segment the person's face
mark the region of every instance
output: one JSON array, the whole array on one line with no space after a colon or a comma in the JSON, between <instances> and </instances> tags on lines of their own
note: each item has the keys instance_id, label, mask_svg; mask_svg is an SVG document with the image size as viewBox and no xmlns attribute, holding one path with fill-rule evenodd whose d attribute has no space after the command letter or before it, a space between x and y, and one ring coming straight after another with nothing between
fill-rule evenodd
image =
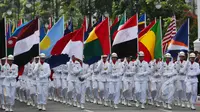
<instances>
[{"instance_id":1,"label":"person's face","mask_svg":"<svg viewBox=\"0 0 200 112\"><path fill-rule=\"evenodd\" d=\"M126 58L128 62L132 60L130 59L132 58L128 57Z\"/></svg>"},{"instance_id":2,"label":"person's face","mask_svg":"<svg viewBox=\"0 0 200 112\"><path fill-rule=\"evenodd\" d=\"M104 57L102 58L104 62L107 60L107 57Z\"/></svg>"},{"instance_id":3,"label":"person's face","mask_svg":"<svg viewBox=\"0 0 200 112\"><path fill-rule=\"evenodd\" d=\"M139 56L139 60L142 61L144 60L144 56Z\"/></svg>"},{"instance_id":4,"label":"person's face","mask_svg":"<svg viewBox=\"0 0 200 112\"><path fill-rule=\"evenodd\" d=\"M4 65L6 61L7 60L1 60L2 65Z\"/></svg>"},{"instance_id":5,"label":"person's face","mask_svg":"<svg viewBox=\"0 0 200 112\"><path fill-rule=\"evenodd\" d=\"M112 57L112 61L117 61L117 58L116 57Z\"/></svg>"},{"instance_id":6,"label":"person's face","mask_svg":"<svg viewBox=\"0 0 200 112\"><path fill-rule=\"evenodd\" d=\"M166 57L166 61L170 61L170 58L168 57Z\"/></svg>"},{"instance_id":7,"label":"person's face","mask_svg":"<svg viewBox=\"0 0 200 112\"><path fill-rule=\"evenodd\" d=\"M196 57L190 57L190 61L193 62L194 62L195 58Z\"/></svg>"},{"instance_id":8,"label":"person's face","mask_svg":"<svg viewBox=\"0 0 200 112\"><path fill-rule=\"evenodd\" d=\"M200 55L199 53L197 57L200 59Z\"/></svg>"},{"instance_id":9,"label":"person's face","mask_svg":"<svg viewBox=\"0 0 200 112\"><path fill-rule=\"evenodd\" d=\"M40 58L40 61L43 62L45 61L45 58Z\"/></svg>"},{"instance_id":10,"label":"person's face","mask_svg":"<svg viewBox=\"0 0 200 112\"><path fill-rule=\"evenodd\" d=\"M13 62L13 60L8 60L8 64L10 64L10 66Z\"/></svg>"},{"instance_id":11,"label":"person's face","mask_svg":"<svg viewBox=\"0 0 200 112\"><path fill-rule=\"evenodd\" d=\"M124 58L120 59L121 61L122 63L124 60Z\"/></svg>"},{"instance_id":12,"label":"person's face","mask_svg":"<svg viewBox=\"0 0 200 112\"><path fill-rule=\"evenodd\" d=\"M39 58L35 58L35 62L38 63L39 62Z\"/></svg>"},{"instance_id":13,"label":"person's face","mask_svg":"<svg viewBox=\"0 0 200 112\"><path fill-rule=\"evenodd\" d=\"M180 60L184 60L185 57L184 56L180 56Z\"/></svg>"}]
</instances>

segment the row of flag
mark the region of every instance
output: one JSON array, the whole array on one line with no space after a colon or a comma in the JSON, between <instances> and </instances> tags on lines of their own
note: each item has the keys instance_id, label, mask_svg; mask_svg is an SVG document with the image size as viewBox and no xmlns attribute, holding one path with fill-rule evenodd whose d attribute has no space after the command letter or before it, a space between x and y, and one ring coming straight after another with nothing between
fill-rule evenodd
<instances>
[{"instance_id":1,"label":"row of flag","mask_svg":"<svg viewBox=\"0 0 200 112\"><path fill-rule=\"evenodd\" d=\"M109 26L109 18L100 18L92 27L88 27L86 16L80 29L73 30L73 25L71 19L65 27L64 22L64 17L62 17L53 25L49 25L47 33L43 34L43 38L41 38L41 28L40 23L38 18L31 21L25 23L18 27L12 34L10 38L5 39L6 31L4 31L6 26L5 19L1 20L0 25L0 29L4 29L0 31L0 36L1 52L0 58L4 57L9 54L13 54L15 57L15 63L21 67L30 61L34 57L41 53L45 53L48 58L47 61L52 68L64 63L69 60L69 57L74 56L80 60L84 61L86 63L91 64L99 60L102 54L108 55L112 52L116 52L120 58L128 56L132 56L136 57L138 51L143 51L145 54L145 60L149 62L149 61L153 59L162 58L164 53L169 52L175 57L179 51L189 51L189 22L188 20L182 25L176 34L176 21L175 17L172 17L171 22L163 38L162 35L161 19L154 20L148 25L146 25L146 14L143 14L139 19L137 14L133 15L132 17L127 20L125 14L120 19L116 18L111 26Z\"/></svg>"}]
</instances>

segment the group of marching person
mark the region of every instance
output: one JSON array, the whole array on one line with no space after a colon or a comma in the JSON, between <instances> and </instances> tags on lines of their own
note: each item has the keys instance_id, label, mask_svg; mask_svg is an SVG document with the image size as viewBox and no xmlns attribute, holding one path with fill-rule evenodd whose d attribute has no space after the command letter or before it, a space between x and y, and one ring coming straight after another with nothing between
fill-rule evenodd
<instances>
[{"instance_id":1,"label":"group of marching person","mask_svg":"<svg viewBox=\"0 0 200 112\"><path fill-rule=\"evenodd\" d=\"M122 59L118 59L118 55L115 53L111 53L111 59L106 55L102 55L102 60L90 65L86 64L74 56L65 64L53 68L53 81L49 78L51 73L50 66L45 61L45 54L41 53L40 56L34 58L25 66L23 75L19 77L16 83L16 78L18 75L18 66L12 63L14 59L12 55L9 55L7 59L3 58L1 59L0 74L0 95L1 107L7 111L13 111L12 107L13 107L15 98L21 102L25 102L28 105L36 106L40 110L46 110L47 99L84 109L85 101L100 105L109 106L116 109L119 103L128 106L132 106L134 101L135 106L144 109L146 103L160 107L161 103L165 109L172 109L172 104L183 107L187 106L188 107L195 111L195 104L197 97L197 87L198 81L197 77L200 73L199 64L195 62L195 53L189 53L189 59L185 59L186 56L184 52L180 52L178 56L178 60L173 60L170 53L165 53L165 62L161 59L155 59L148 63L144 59L144 52L140 51L137 59L133 61L131 56Z\"/></svg>"}]
</instances>

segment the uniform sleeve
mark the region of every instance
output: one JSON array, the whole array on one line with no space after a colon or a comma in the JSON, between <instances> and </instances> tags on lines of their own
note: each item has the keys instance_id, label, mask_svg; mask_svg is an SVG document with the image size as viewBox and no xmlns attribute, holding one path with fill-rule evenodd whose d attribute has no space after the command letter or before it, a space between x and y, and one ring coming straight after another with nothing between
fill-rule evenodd
<instances>
[{"instance_id":1,"label":"uniform sleeve","mask_svg":"<svg viewBox=\"0 0 200 112\"><path fill-rule=\"evenodd\" d=\"M16 78L18 75L18 66L16 64L13 71L12 70L12 74L11 78Z\"/></svg>"}]
</instances>

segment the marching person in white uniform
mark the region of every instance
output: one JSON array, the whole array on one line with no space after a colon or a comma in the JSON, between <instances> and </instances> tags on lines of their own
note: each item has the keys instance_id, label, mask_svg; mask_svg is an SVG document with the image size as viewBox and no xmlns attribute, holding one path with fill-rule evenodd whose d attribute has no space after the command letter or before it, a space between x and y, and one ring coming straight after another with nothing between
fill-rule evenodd
<instances>
[{"instance_id":1,"label":"marching person in white uniform","mask_svg":"<svg viewBox=\"0 0 200 112\"><path fill-rule=\"evenodd\" d=\"M121 79L120 81L122 74L123 70L121 65L119 61L117 59L118 57L116 53L112 53L112 60L110 64L111 72L109 80L109 93L108 97L110 101L110 105L111 107L113 106L114 108L118 108L117 104L119 104L120 98L121 81Z\"/></svg>"},{"instance_id":2,"label":"marching person in white uniform","mask_svg":"<svg viewBox=\"0 0 200 112\"><path fill-rule=\"evenodd\" d=\"M160 101L161 103L160 95L160 91L159 91L161 87L162 83L162 76L161 78L162 74L162 68L161 70L162 65L162 61L159 60L161 59L155 59L151 61L149 65L150 65L151 74L150 77L150 87L149 85L150 89L151 95L154 102L153 101L153 105L155 101L157 107L161 106L159 104Z\"/></svg>"},{"instance_id":3,"label":"marching person in white uniform","mask_svg":"<svg viewBox=\"0 0 200 112\"><path fill-rule=\"evenodd\" d=\"M61 65L59 66L58 66L54 68L53 69L54 72L53 77L54 81L53 79L55 90L54 88L55 92L54 90L55 94L54 101L59 102L63 101L62 100L61 91L61 81L62 69L62 65Z\"/></svg>"},{"instance_id":4,"label":"marching person in white uniform","mask_svg":"<svg viewBox=\"0 0 200 112\"><path fill-rule=\"evenodd\" d=\"M92 79L93 69L93 65L90 65L89 68L88 68L91 75L87 77L86 82L86 101L89 102L90 100L91 104L93 102L92 98L93 100L93 96L92 83Z\"/></svg>"},{"instance_id":5,"label":"marching person in white uniform","mask_svg":"<svg viewBox=\"0 0 200 112\"><path fill-rule=\"evenodd\" d=\"M102 57L102 61L101 59L99 63L100 65L99 64L100 68L100 72L98 80L99 84L99 88L100 104L103 104L102 100L103 102L104 100L104 105L107 106L109 105L107 104L108 98L108 83L107 79L109 78L110 68L109 69L110 65L110 64L107 60L107 55L103 55Z\"/></svg>"},{"instance_id":6,"label":"marching person in white uniform","mask_svg":"<svg viewBox=\"0 0 200 112\"><path fill-rule=\"evenodd\" d=\"M192 110L195 110L195 108L194 104L196 103L197 95L197 86L198 82L197 75L199 75L199 64L195 62L195 57L196 57L194 53L190 53L189 58L190 56L190 62L188 62L187 69L186 77L185 81L186 85L186 95L189 102L187 105L187 107L191 107Z\"/></svg>"},{"instance_id":7,"label":"marching person in white uniform","mask_svg":"<svg viewBox=\"0 0 200 112\"><path fill-rule=\"evenodd\" d=\"M31 88L32 82L33 73L34 67L34 59L32 59L29 63L25 65L24 70L24 74L22 75L26 75L26 91L27 101L27 105L31 105L32 100L31 97L31 93L33 93L31 89L33 88Z\"/></svg>"},{"instance_id":8,"label":"marching person in white uniform","mask_svg":"<svg viewBox=\"0 0 200 112\"><path fill-rule=\"evenodd\" d=\"M4 95L4 91L5 87L3 86L3 82L5 78L7 71L6 67L7 65L6 61L6 57L5 57L1 59L0 72L0 99L1 103L0 101L1 105L0 103L0 108L5 109L5 104Z\"/></svg>"},{"instance_id":9,"label":"marching person in white uniform","mask_svg":"<svg viewBox=\"0 0 200 112\"><path fill-rule=\"evenodd\" d=\"M5 98L6 102L6 107L5 111L13 111L13 106L15 102L15 98L16 86L16 78L18 75L18 66L14 64L13 63L14 59L13 55L9 55L7 59L8 64L7 64L6 68L8 70L6 70L7 72L5 76L5 78L3 84L5 86L6 90L5 96L6 100Z\"/></svg>"},{"instance_id":10,"label":"marching person in white uniform","mask_svg":"<svg viewBox=\"0 0 200 112\"><path fill-rule=\"evenodd\" d=\"M141 108L144 109L145 107L145 105L147 97L147 86L148 78L149 70L149 66L147 62L145 61L144 60L144 52L140 51L138 54L139 58L139 60L136 60L134 63L134 64L136 68L136 73L134 78L135 82L135 93L137 101L136 102L136 107L139 107L139 101L141 104Z\"/></svg>"},{"instance_id":11,"label":"marching person in white uniform","mask_svg":"<svg viewBox=\"0 0 200 112\"><path fill-rule=\"evenodd\" d=\"M47 104L48 90L48 79L50 75L50 73L51 73L49 64L48 64L45 62L44 61L46 57L44 53L41 53L40 56L40 63L38 64L37 65L35 69L37 69L37 75L38 73L37 82L38 80L37 84L38 96L37 102L38 100L38 109L40 110L44 110L45 112L46 108L45 105Z\"/></svg>"},{"instance_id":12,"label":"marching person in white uniform","mask_svg":"<svg viewBox=\"0 0 200 112\"><path fill-rule=\"evenodd\" d=\"M99 96L98 89L99 91L98 83L98 79L100 72L100 65L99 67L100 63L99 65L100 62L101 61L97 62L91 65L93 70L92 81L93 96L94 97L93 102L94 104L98 103L99 99L100 99Z\"/></svg>"},{"instance_id":13,"label":"marching person in white uniform","mask_svg":"<svg viewBox=\"0 0 200 112\"><path fill-rule=\"evenodd\" d=\"M186 68L187 62L183 59L185 59L185 53L181 51L179 54L179 56L180 60L179 60L175 63L176 69L178 73L176 83L176 90L177 88L176 92L177 92L176 94L178 98L177 101L178 99L178 106L180 106L185 107L186 95L186 87L185 82L186 74L186 70L187 66Z\"/></svg>"},{"instance_id":14,"label":"marching person in white uniform","mask_svg":"<svg viewBox=\"0 0 200 112\"><path fill-rule=\"evenodd\" d=\"M69 69L68 71L69 62L67 62L67 63L62 65L62 71L61 80L62 90L63 102L64 104L67 103L68 99L67 101L67 86L68 88L67 83L68 83L67 80Z\"/></svg>"},{"instance_id":15,"label":"marching person in white uniform","mask_svg":"<svg viewBox=\"0 0 200 112\"><path fill-rule=\"evenodd\" d=\"M172 109L171 105L173 101L174 97L175 88L174 83L176 79L176 73L178 73L174 70L177 68L174 68L174 64L171 60L171 54L169 53L167 53L165 54L166 62L163 62L162 67L162 75L163 73L162 78L163 84L162 84L160 92L161 92L161 97L163 101L163 107L166 108L170 109L170 110ZM167 104L169 105L166 105Z\"/></svg>"},{"instance_id":16,"label":"marching person in white uniform","mask_svg":"<svg viewBox=\"0 0 200 112\"><path fill-rule=\"evenodd\" d=\"M82 69L79 76L79 80L77 80L77 81L76 85L77 84L76 88L77 96L77 107L82 109L86 108L84 107L85 101L86 86L86 81L88 80L86 80L90 75L91 77L91 72L89 71L90 69L89 70L89 65L84 63L80 61L80 62L82 66L81 70Z\"/></svg>"},{"instance_id":17,"label":"marching person in white uniform","mask_svg":"<svg viewBox=\"0 0 200 112\"><path fill-rule=\"evenodd\" d=\"M131 100L133 100L133 96L134 84L134 75L135 73L134 64L131 60L131 57L127 57L125 63L125 72L122 78L123 84L122 92L125 100L125 103L123 104L130 106L131 106Z\"/></svg>"},{"instance_id":18,"label":"marching person in white uniform","mask_svg":"<svg viewBox=\"0 0 200 112\"><path fill-rule=\"evenodd\" d=\"M67 78L68 84L68 94L67 92L68 96L68 104L71 105L72 105L72 99L73 101L73 106L77 106L77 102L76 95L77 97L76 88L76 83L78 79L78 75L80 75L80 73L82 69L81 70L81 65L79 61L77 61L77 59L73 56L72 55L72 60L70 60L68 68L69 69L68 80Z\"/></svg>"}]
</instances>

